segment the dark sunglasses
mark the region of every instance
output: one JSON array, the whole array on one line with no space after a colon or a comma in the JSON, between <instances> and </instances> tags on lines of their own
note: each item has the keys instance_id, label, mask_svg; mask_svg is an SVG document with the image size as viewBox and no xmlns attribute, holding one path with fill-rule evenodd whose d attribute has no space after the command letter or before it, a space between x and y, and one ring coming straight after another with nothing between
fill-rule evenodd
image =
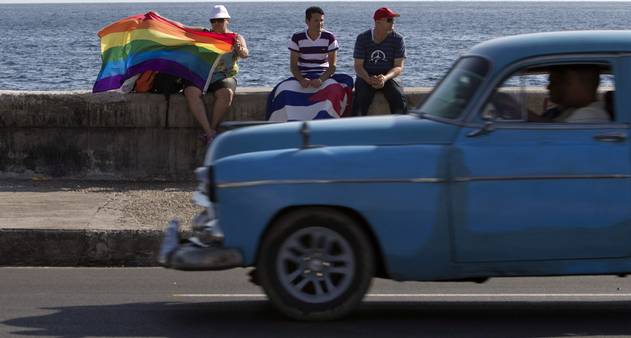
<instances>
[{"instance_id":1,"label":"dark sunglasses","mask_svg":"<svg viewBox=\"0 0 631 338\"><path fill-rule=\"evenodd\" d=\"M394 22L394 18L388 18L385 20L389 23L393 23Z\"/></svg>"},{"instance_id":2,"label":"dark sunglasses","mask_svg":"<svg viewBox=\"0 0 631 338\"><path fill-rule=\"evenodd\" d=\"M218 19L210 19L210 22L213 23L224 22L225 20L224 18L220 18Z\"/></svg>"}]
</instances>

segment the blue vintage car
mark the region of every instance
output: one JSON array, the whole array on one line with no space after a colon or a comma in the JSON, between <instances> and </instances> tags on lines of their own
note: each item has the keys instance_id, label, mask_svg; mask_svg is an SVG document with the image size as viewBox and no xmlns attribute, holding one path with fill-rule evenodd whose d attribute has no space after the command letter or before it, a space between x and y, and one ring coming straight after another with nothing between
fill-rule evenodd
<instances>
[{"instance_id":1,"label":"blue vintage car","mask_svg":"<svg viewBox=\"0 0 631 338\"><path fill-rule=\"evenodd\" d=\"M631 97L614 93L631 93L631 31L592 31L530 34L500 38L479 44L461 57L427 98L408 114L276 124L238 129L222 134L208 151L204 166L196 171L201 186L193 199L206 210L193 223L198 234L184 244L175 244L174 225L168 230L160 261L167 267L185 270L206 270L253 266L252 281L259 283L275 306L286 315L300 319L330 319L346 315L359 305L374 276L402 281L482 281L490 277L601 274L627 274L631 269L631 150L628 131L631 121Z\"/></svg>"}]
</instances>

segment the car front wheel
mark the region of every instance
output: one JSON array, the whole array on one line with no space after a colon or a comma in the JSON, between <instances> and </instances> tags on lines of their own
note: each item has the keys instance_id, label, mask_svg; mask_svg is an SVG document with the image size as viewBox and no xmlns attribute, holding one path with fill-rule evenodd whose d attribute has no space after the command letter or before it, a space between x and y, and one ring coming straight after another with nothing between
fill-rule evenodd
<instances>
[{"instance_id":1,"label":"car front wheel","mask_svg":"<svg viewBox=\"0 0 631 338\"><path fill-rule=\"evenodd\" d=\"M307 320L325 320L339 318L349 313L358 306L369 287L375 272L374 250L368 237L357 223L350 217L340 212L324 208L310 208L293 212L280 218L272 227L263 239L257 265L257 269L262 287L274 305L284 314L294 319Z\"/></svg>"}]
</instances>

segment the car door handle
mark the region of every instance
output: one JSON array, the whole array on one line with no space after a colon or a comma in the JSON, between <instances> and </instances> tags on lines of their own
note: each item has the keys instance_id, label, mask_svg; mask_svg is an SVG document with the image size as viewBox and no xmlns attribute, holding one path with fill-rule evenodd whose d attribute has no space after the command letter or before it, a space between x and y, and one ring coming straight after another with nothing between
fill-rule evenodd
<instances>
[{"instance_id":1,"label":"car door handle","mask_svg":"<svg viewBox=\"0 0 631 338\"><path fill-rule=\"evenodd\" d=\"M624 133L609 133L611 134L606 134L594 135L593 138L598 141L605 142L623 142L627 140L627 135Z\"/></svg>"}]
</instances>

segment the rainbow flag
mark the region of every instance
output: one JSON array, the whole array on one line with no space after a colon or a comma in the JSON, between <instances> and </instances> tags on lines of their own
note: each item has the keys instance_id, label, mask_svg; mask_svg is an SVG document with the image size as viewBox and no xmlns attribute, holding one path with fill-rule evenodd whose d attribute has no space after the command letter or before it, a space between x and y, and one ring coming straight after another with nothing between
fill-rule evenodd
<instances>
[{"instance_id":1,"label":"rainbow flag","mask_svg":"<svg viewBox=\"0 0 631 338\"><path fill-rule=\"evenodd\" d=\"M232 33L221 34L196 30L185 27L179 23L167 19L154 12L148 12L123 19L107 26L98 32L100 39L102 58L102 66L93 88L93 92L100 92L120 88L127 79L148 70L162 72L186 79L205 92L208 86L208 81L221 55L232 51L236 34Z\"/></svg>"}]
</instances>

